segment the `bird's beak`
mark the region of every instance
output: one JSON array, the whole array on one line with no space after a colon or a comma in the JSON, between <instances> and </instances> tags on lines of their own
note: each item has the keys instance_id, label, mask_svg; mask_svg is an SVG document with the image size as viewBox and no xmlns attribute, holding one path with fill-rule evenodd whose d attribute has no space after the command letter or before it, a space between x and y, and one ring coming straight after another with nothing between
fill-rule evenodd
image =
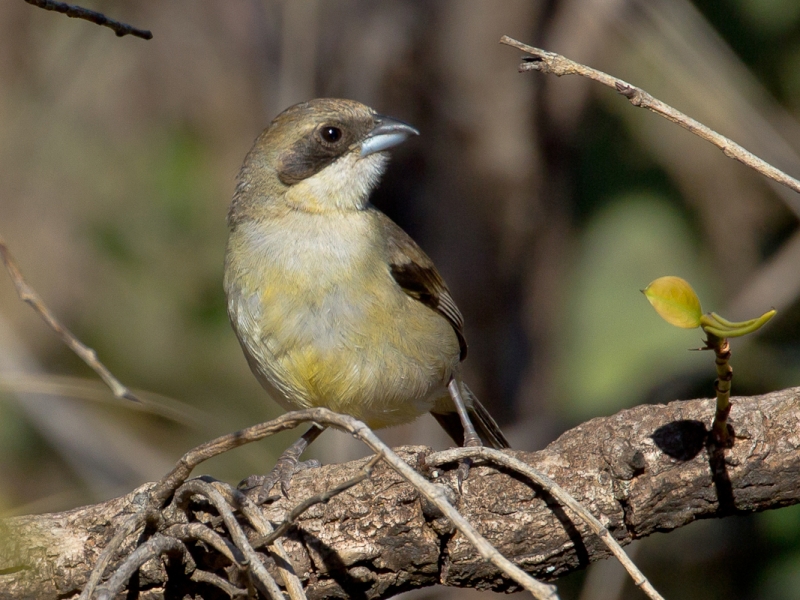
<instances>
[{"instance_id":1,"label":"bird's beak","mask_svg":"<svg viewBox=\"0 0 800 600\"><path fill-rule=\"evenodd\" d=\"M412 135L419 135L419 131L413 127L401 121L382 115L375 114L376 125L362 142L360 155L362 158L377 152L386 150L399 144Z\"/></svg>"}]
</instances>

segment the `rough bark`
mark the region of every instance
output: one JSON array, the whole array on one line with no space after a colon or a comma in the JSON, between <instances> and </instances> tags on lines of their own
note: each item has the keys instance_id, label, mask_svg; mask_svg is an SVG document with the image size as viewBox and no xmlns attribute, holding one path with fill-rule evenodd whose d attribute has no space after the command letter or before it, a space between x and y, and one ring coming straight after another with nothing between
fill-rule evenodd
<instances>
[{"instance_id":1,"label":"rough bark","mask_svg":"<svg viewBox=\"0 0 800 600\"><path fill-rule=\"evenodd\" d=\"M713 399L640 406L609 417L593 419L569 431L540 452L513 454L556 480L601 519L621 543L685 525L695 520L782 507L800 501L800 387L761 396L735 399L731 419L735 432L735 445L723 454L706 446L708 424L714 412ZM469 543L422 501L416 491L384 465L379 465L371 479L304 513L284 543L310 599L327 597L384 598L403 590L437 584L499 590L513 590L513 584L480 558ZM521 478L487 466L474 466L456 506L500 551L539 578L551 580L609 555L606 549L574 515L568 514ZM136 510L152 484L146 484L125 497L61 513L11 518L0 523L0 599L72 597L81 589L97 556L109 540L120 517ZM363 460L300 472L295 476L290 496L263 509L275 524L299 501L353 476L363 464ZM153 560L142 569L136 584L148 599L195 593L205 597L221 597L219 590L184 579L182 569L165 569ZM225 561L198 546L192 550L199 563L224 575ZM413 465L428 448L406 447L403 455ZM438 477L443 485L454 486L452 469ZM133 538L126 543L123 555L138 542Z\"/></svg>"}]
</instances>

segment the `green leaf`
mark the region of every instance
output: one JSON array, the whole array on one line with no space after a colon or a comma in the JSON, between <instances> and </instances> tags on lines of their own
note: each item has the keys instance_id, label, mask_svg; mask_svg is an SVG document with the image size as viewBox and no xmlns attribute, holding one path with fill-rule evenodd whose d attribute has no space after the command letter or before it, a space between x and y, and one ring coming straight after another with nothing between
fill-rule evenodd
<instances>
[{"instance_id":1,"label":"green leaf","mask_svg":"<svg viewBox=\"0 0 800 600\"><path fill-rule=\"evenodd\" d=\"M703 316L701 320L701 324L704 331L720 338L739 337L753 332L759 329L770 320L777 312L773 309L757 318L741 322L732 322L713 312Z\"/></svg>"},{"instance_id":2,"label":"green leaf","mask_svg":"<svg viewBox=\"0 0 800 600\"><path fill-rule=\"evenodd\" d=\"M670 324L677 327L689 329L699 327L701 323L702 309L698 297L689 283L683 279L675 276L665 276L653 281L642 291L659 315Z\"/></svg>"}]
</instances>

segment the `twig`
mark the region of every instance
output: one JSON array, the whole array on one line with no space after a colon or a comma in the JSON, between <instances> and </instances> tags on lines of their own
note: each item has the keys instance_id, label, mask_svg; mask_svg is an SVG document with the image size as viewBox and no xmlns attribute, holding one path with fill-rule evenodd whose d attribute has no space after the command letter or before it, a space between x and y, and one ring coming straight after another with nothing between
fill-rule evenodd
<instances>
[{"instance_id":1,"label":"twig","mask_svg":"<svg viewBox=\"0 0 800 600\"><path fill-rule=\"evenodd\" d=\"M288 593L291 600L308 600L301 581L294 571L291 561L288 554L285 549L281 540L275 540L271 547L281 560L275 562Z\"/></svg>"},{"instance_id":2,"label":"twig","mask_svg":"<svg viewBox=\"0 0 800 600\"><path fill-rule=\"evenodd\" d=\"M110 578L103 587L98 589L98 600L110 600L116 597L133 574L147 561L165 554L182 554L189 567L188 571L194 571L196 565L184 544L178 539L156 533L148 541L136 548Z\"/></svg>"},{"instance_id":3,"label":"twig","mask_svg":"<svg viewBox=\"0 0 800 600\"><path fill-rule=\"evenodd\" d=\"M16 372L0 373L0 390L16 393L28 393L66 397L101 403L116 402L108 387L104 382L86 377L57 375L42 373L29 374ZM212 415L191 405L161 394L140 389L132 390L139 402L124 403L125 408L147 414L157 415L179 424L199 430L211 430Z\"/></svg>"},{"instance_id":4,"label":"twig","mask_svg":"<svg viewBox=\"0 0 800 600\"><path fill-rule=\"evenodd\" d=\"M215 487L223 494L231 505L238 508L251 524L257 533L262 537L272 532L273 528L261 511L250 498L239 490L221 482L214 482ZM280 540L276 540L271 547L280 560L275 562L291 600L308 600L299 578L295 573L292 567L291 561ZM258 544L252 544L255 549Z\"/></svg>"},{"instance_id":5,"label":"twig","mask_svg":"<svg viewBox=\"0 0 800 600\"><path fill-rule=\"evenodd\" d=\"M558 76L576 74L599 82L615 90L627 98L634 106L643 107L677 124L721 149L725 155L746 165L767 177L795 191L800 193L800 181L792 177L751 153L736 143L652 96L643 90L620 79L571 60L561 55L527 45L507 36L502 36L500 43L516 48L533 56L531 59L525 58L519 68L520 72L535 70L544 73Z\"/></svg>"},{"instance_id":6,"label":"twig","mask_svg":"<svg viewBox=\"0 0 800 600\"><path fill-rule=\"evenodd\" d=\"M82 19L103 26L108 27L114 31L119 38L129 34L147 40L152 39L152 31L139 29L130 25L116 21L107 17L101 13L77 6L51 0L24 0L30 4L46 10L58 12L65 14L69 17Z\"/></svg>"},{"instance_id":7,"label":"twig","mask_svg":"<svg viewBox=\"0 0 800 600\"><path fill-rule=\"evenodd\" d=\"M607 546L628 572L636 585L650 598L654 600L664 600L628 556L619 544L608 531L606 527L565 490L549 477L521 461L500 451L484 447L464 447L445 451L433 454L426 457L427 464L434 466L457 461L467 457L482 458L496 464L502 465L524 475L541 487L585 521L593 531Z\"/></svg>"},{"instance_id":8,"label":"twig","mask_svg":"<svg viewBox=\"0 0 800 600\"><path fill-rule=\"evenodd\" d=\"M212 573L202 570L196 569L190 577L193 581L205 583L216 586L224 592L231 598L247 595L247 590L239 588L235 586L226 580Z\"/></svg>"},{"instance_id":9,"label":"twig","mask_svg":"<svg viewBox=\"0 0 800 600\"><path fill-rule=\"evenodd\" d=\"M313 506L320 503L327 503L330 499L363 481L371 476L374 467L381 458L380 454L376 454L361 470L359 474L331 489L308 498L293 508L278 527L268 535L258 539L253 542L254 548L271 544L286 533L300 515Z\"/></svg>"},{"instance_id":10,"label":"twig","mask_svg":"<svg viewBox=\"0 0 800 600\"><path fill-rule=\"evenodd\" d=\"M135 532L141 526L155 515L146 509L131 515L125 519L120 527L98 558L80 595L78 600L89 600L93 595L108 565L117 553L127 537Z\"/></svg>"},{"instance_id":11,"label":"twig","mask_svg":"<svg viewBox=\"0 0 800 600\"><path fill-rule=\"evenodd\" d=\"M0 256L15 286L19 297L36 311L50 328L60 337L65 344L99 375L117 398L140 402L138 398L125 386L98 360L96 351L86 346L73 334L61 324L43 302L38 294L28 285L2 237L0 237Z\"/></svg>"},{"instance_id":12,"label":"twig","mask_svg":"<svg viewBox=\"0 0 800 600\"><path fill-rule=\"evenodd\" d=\"M207 498L216 509L222 518L234 543L243 553L250 567L250 572L256 577L256 583L263 593L274 600L283 600L283 595L273 577L267 570L252 547L223 495L212 484L199 480L192 480L183 484L177 491L175 495L175 503L179 505L188 500L190 496L196 494Z\"/></svg>"},{"instance_id":13,"label":"twig","mask_svg":"<svg viewBox=\"0 0 800 600\"><path fill-rule=\"evenodd\" d=\"M221 436L194 448L181 457L175 467L156 484L151 497L153 506L160 508L188 478L194 468L206 460L246 444L258 441L281 431L292 429L314 418L308 415L314 409L287 413L276 419Z\"/></svg>"},{"instance_id":14,"label":"twig","mask_svg":"<svg viewBox=\"0 0 800 600\"><path fill-rule=\"evenodd\" d=\"M538 599L554 600L558 598L554 586L541 583L533 578L506 558L483 537L450 503L440 487L428 481L415 471L377 437L368 426L354 418L336 413L324 408L314 408L288 413L271 421L254 426L223 436L199 446L184 455L173 470L157 483L153 490L153 499L155 503L165 501L197 465L208 459L242 445L262 439L277 432L296 427L301 423L312 422L337 428L352 434L378 454L400 475L410 483L427 499L438 508L473 545L483 559L490 562Z\"/></svg>"},{"instance_id":15,"label":"twig","mask_svg":"<svg viewBox=\"0 0 800 600\"><path fill-rule=\"evenodd\" d=\"M232 543L208 527L198 522L176 524L167 528L163 533L168 536L174 537L183 541L198 540L203 542L215 549L233 563L240 567L245 565L247 561L241 551Z\"/></svg>"}]
</instances>

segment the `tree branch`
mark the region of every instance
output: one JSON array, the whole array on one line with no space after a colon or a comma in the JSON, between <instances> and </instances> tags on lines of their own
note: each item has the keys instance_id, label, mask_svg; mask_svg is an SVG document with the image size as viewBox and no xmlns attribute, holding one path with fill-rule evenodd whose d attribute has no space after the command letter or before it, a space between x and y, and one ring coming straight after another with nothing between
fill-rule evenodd
<instances>
[{"instance_id":1,"label":"tree branch","mask_svg":"<svg viewBox=\"0 0 800 600\"><path fill-rule=\"evenodd\" d=\"M559 76L575 74L591 79L615 90L630 101L635 106L645 108L665 118L718 147L725 155L742 163L769 178L800 194L800 181L792 177L751 153L738 144L654 97L645 91L618 78L569 59L559 54L532 47L507 36L502 36L500 43L516 48L532 56L524 59L519 68L520 72L535 71Z\"/></svg>"},{"instance_id":2,"label":"tree branch","mask_svg":"<svg viewBox=\"0 0 800 600\"><path fill-rule=\"evenodd\" d=\"M69 17L82 19L112 29L118 37L122 37L126 35L132 35L147 40L152 39L152 33L148 30L143 30L121 22L108 18L104 14L81 7L60 2L53 0L24 0L30 4L46 10L58 12L65 14Z\"/></svg>"},{"instance_id":3,"label":"tree branch","mask_svg":"<svg viewBox=\"0 0 800 600\"><path fill-rule=\"evenodd\" d=\"M134 401L138 403L142 402L134 394L115 377L105 365L98 360L96 351L85 345L53 315L36 292L25 280L4 239L0 235L0 258L13 282L18 294L19 298L33 308L45 322L60 338L68 347L99 375L117 398Z\"/></svg>"},{"instance_id":4,"label":"tree branch","mask_svg":"<svg viewBox=\"0 0 800 600\"><path fill-rule=\"evenodd\" d=\"M680 527L700 518L715 518L800 503L800 387L756 397L736 399L731 415L736 443L723 457L707 450L707 424L714 412L714 400L697 400L638 407L604 418L594 419L567 432L540 453L509 453L552 478L592 512L620 543ZM436 584L502 590L518 589L496 567L481 558L466 537L456 532L442 514L392 470L378 463L371 478L300 515L283 542L291 564L312 599L358 590L365 598L383 598L403 590ZM434 480L458 501L459 511L504 555L535 577L552 580L610 554L607 548L582 520L572 519L559 503L517 475L510 475L503 469L477 464L464 485L464 495L455 497L455 471L446 471ZM0 599L53 596L73 598L86 583L88 574L121 520L140 509L156 487L148 483L127 496L63 513L11 518L0 523ZM262 508L264 517L277 526L298 503L358 475L364 460L303 471L293 479L290 496ZM202 572L225 576L218 553L187 541L187 546ZM149 589L155 598L163 594L166 576L178 577L175 571L151 569L138 577L140 589ZM407 447L402 456L411 465L423 464L428 448ZM136 539L130 539L111 563L116 567L130 554ZM209 592L208 584L186 577L185 590ZM260 553L274 578L279 574L273 560ZM253 540L261 534L249 528L248 536Z\"/></svg>"}]
</instances>

